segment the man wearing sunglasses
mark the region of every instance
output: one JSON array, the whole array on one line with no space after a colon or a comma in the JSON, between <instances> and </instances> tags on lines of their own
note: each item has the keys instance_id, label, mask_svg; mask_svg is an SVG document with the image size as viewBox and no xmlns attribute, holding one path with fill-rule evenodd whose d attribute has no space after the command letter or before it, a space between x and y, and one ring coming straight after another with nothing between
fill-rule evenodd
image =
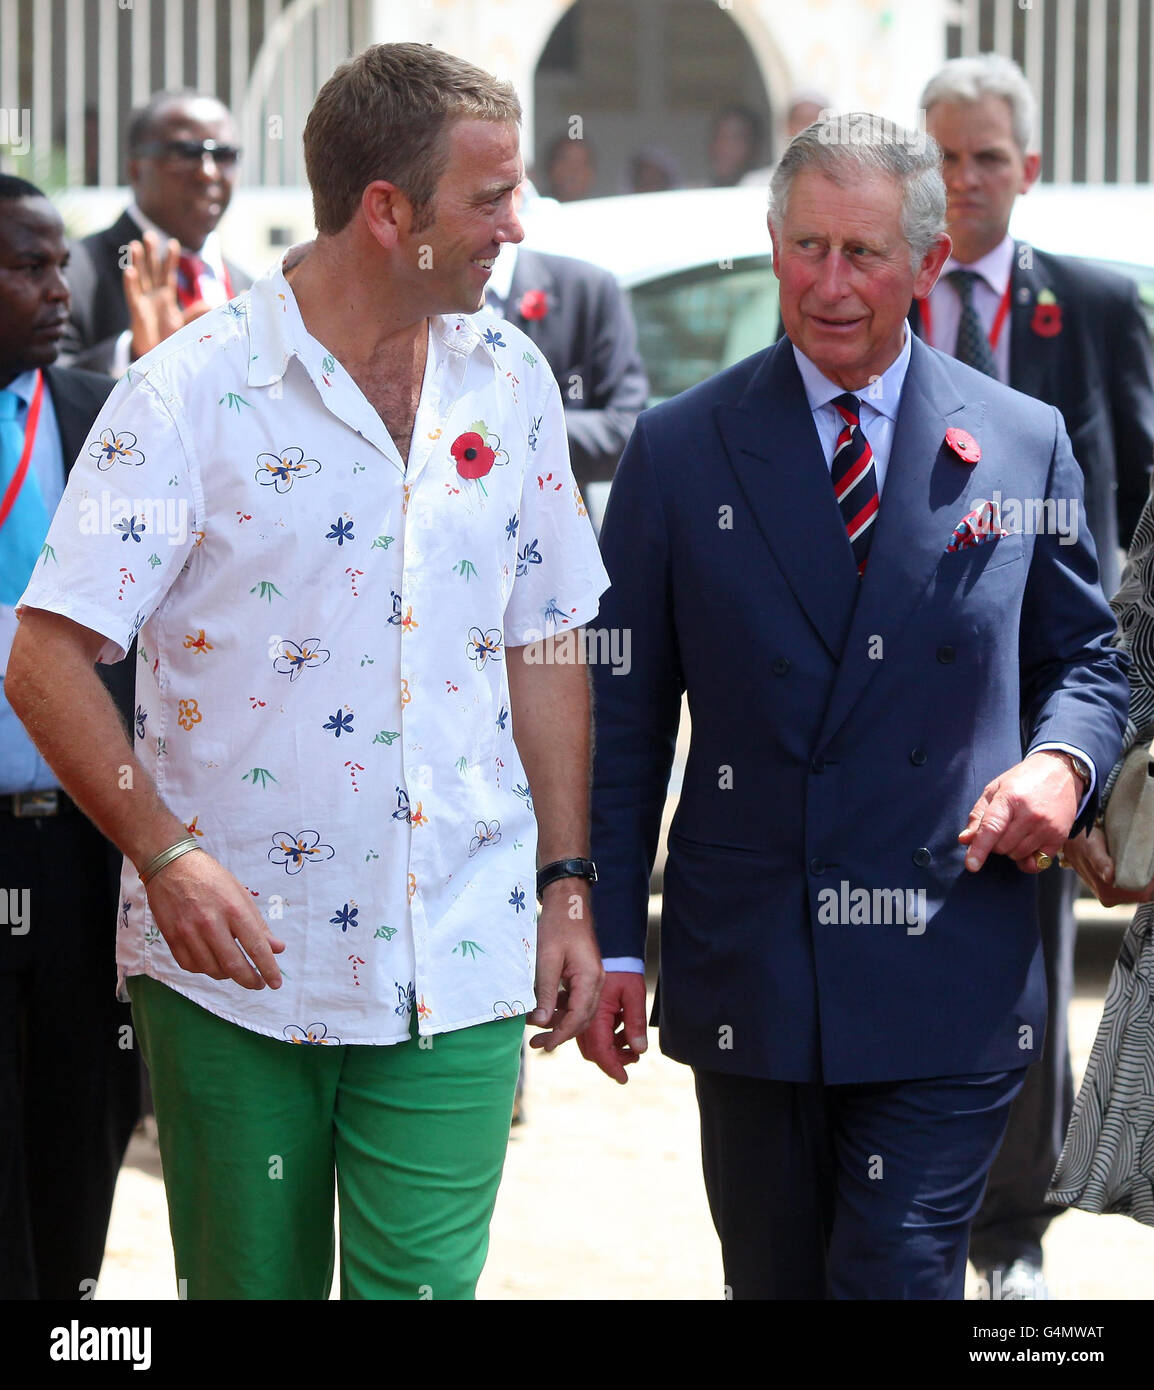
<instances>
[{"instance_id":1,"label":"man wearing sunglasses","mask_svg":"<svg viewBox=\"0 0 1154 1390\"><path fill-rule=\"evenodd\" d=\"M68 363L120 377L131 363L193 318L248 288L251 279L222 256L216 228L229 203L238 171L240 151L231 114L216 98L192 92L160 92L131 116L127 132L128 174L134 200L113 225L75 244L69 273L73 305L61 359Z\"/></svg>"}]
</instances>

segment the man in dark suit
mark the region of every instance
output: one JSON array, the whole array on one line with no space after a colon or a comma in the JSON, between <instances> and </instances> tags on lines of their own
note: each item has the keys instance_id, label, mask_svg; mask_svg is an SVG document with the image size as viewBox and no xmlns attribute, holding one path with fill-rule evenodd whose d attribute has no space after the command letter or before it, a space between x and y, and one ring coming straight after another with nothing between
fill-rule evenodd
<instances>
[{"instance_id":1,"label":"man in dark suit","mask_svg":"<svg viewBox=\"0 0 1154 1390\"><path fill-rule=\"evenodd\" d=\"M115 999L114 943L120 857L70 801L0 693L0 969L0 1015L6 1020L0 1043L0 1298L91 1298L99 1272L118 1169L138 1113L139 1076L129 1008ZM54 367L70 299L64 273L68 255L61 218L37 188L23 180L0 174L0 658L5 666L16 622L13 608L35 564L53 562L41 546L66 477L112 385L106 376ZM125 720L132 712L132 663L102 669Z\"/></svg>"},{"instance_id":2,"label":"man in dark suit","mask_svg":"<svg viewBox=\"0 0 1154 1390\"><path fill-rule=\"evenodd\" d=\"M948 62L931 80L922 96L927 128L942 148L952 254L929 298L914 306L913 323L933 346L1060 410L1085 482L1085 520L1096 545L1103 588L1111 596L1120 583L1119 548L1127 546L1146 498L1154 452L1154 387L1147 327L1132 280L1072 258L1051 255L1011 239L1008 229L1014 202L1038 177L1041 157L1031 146L1035 102L1022 72L1011 60L995 54ZM992 1298L1044 1298L1041 1237L1058 1211L1043 1199L1062 1146L1074 1099L1066 1023L1074 976L1076 875L1055 871L1039 884L1039 911L1050 1003L1048 1032L1041 1062L1032 1069L1017 1101L971 1236L971 1258Z\"/></svg>"},{"instance_id":3,"label":"man in dark suit","mask_svg":"<svg viewBox=\"0 0 1154 1390\"><path fill-rule=\"evenodd\" d=\"M486 289L486 308L523 331L540 348L561 389L573 474L584 495L590 483L610 483L638 413L648 402L648 380L637 346L637 330L629 304L611 272L583 260L506 245L494 266L492 279Z\"/></svg>"},{"instance_id":4,"label":"man in dark suit","mask_svg":"<svg viewBox=\"0 0 1154 1390\"><path fill-rule=\"evenodd\" d=\"M248 288L252 280L221 254L216 228L232 196L240 153L231 114L216 98L191 92L161 92L131 116L127 132L128 174L135 200L111 227L86 237L73 247L70 275L72 306L61 358L72 365L121 376L129 364L190 320Z\"/></svg>"},{"instance_id":5,"label":"man in dark suit","mask_svg":"<svg viewBox=\"0 0 1154 1390\"><path fill-rule=\"evenodd\" d=\"M1128 693L1089 538L1046 525L1010 532L989 499L1013 485L1048 517L1067 515L1082 486L1058 412L995 383L915 340L904 322L913 296L927 294L950 250L936 145L865 115L816 124L793 140L773 178L770 224L787 338L641 417L619 467L601 541L613 585L598 621L631 634L629 672L598 667L593 849L600 873L593 903L607 974L598 1017L581 1039L585 1055L622 1083L645 1047L643 956L648 887L684 689L692 712L692 740L665 870L658 1013L663 1051L695 1068L706 1186L734 1298L960 1298L970 1223L1024 1070L1041 1048L1046 1000L1033 885L1071 826L1093 818L1099 784L1118 752Z\"/></svg>"}]
</instances>

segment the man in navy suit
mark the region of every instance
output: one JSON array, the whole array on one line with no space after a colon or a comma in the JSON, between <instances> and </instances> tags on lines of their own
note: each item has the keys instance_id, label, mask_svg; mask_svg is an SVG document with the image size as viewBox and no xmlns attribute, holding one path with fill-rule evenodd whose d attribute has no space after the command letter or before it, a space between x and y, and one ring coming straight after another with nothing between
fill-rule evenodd
<instances>
[{"instance_id":1,"label":"man in navy suit","mask_svg":"<svg viewBox=\"0 0 1154 1390\"><path fill-rule=\"evenodd\" d=\"M590 483L610 483L639 411L648 403L648 380L637 346L637 328L627 299L611 272L584 260L530 250L523 245L504 246L486 291L486 310L522 329L540 349L560 386L573 475L587 502Z\"/></svg>"},{"instance_id":2,"label":"man in navy suit","mask_svg":"<svg viewBox=\"0 0 1154 1390\"><path fill-rule=\"evenodd\" d=\"M113 954L121 857L69 799L0 693L0 899L5 910L0 917L0 1123L0 1298L90 1299L99 1273L118 1170L138 1113L140 1080L128 1005L116 1002ZM0 174L0 672L5 668L16 623L13 608L35 564L52 562L40 549L69 472L112 385L109 378L54 366L68 312L67 251L60 215L34 185ZM133 662L99 669L126 721L133 711Z\"/></svg>"},{"instance_id":3,"label":"man in navy suit","mask_svg":"<svg viewBox=\"0 0 1154 1390\"><path fill-rule=\"evenodd\" d=\"M1034 99L1022 71L1009 58L989 54L950 61L930 80L922 96L927 128L942 148L951 256L928 299L914 305L913 322L931 345L1060 410L1085 482L1085 518L1096 546L1103 588L1111 596L1119 586L1119 546L1127 546L1149 491L1149 471L1154 458L1154 393L1149 335L1133 281L1080 260L1047 254L1009 236L1012 205L1036 181L1042 160L1032 145ZM1029 1075L1013 1110L971 1237L971 1258L992 1298L1045 1298L1041 1238L1058 1211L1043 1200L1072 1112L1074 1094L1066 1019L1073 990L1077 877L1054 871L1039 884L1039 915L1049 994L1049 1021L1042 1059Z\"/></svg>"},{"instance_id":4,"label":"man in navy suit","mask_svg":"<svg viewBox=\"0 0 1154 1390\"><path fill-rule=\"evenodd\" d=\"M601 541L612 584L603 621L631 633L629 673L597 668L598 730L594 804L595 914L608 974L598 1015L581 1040L585 1055L622 1083L645 1047L643 973L647 893L684 689L688 693L693 735L665 871L658 1012L663 1051L695 1068L706 1185L734 1298L960 1298L970 1226L1013 1099L1042 1044L1046 1000L1033 882L1073 826L1093 818L1099 783L1118 753L1128 691L1087 530L1067 523L1081 509L1082 483L1059 414L926 347L906 329L911 299L928 293L950 250L936 144L863 115L818 123L793 140L773 177L770 226L787 338L641 417L618 470ZM1028 525L1003 524L994 494L1034 499Z\"/></svg>"}]
</instances>

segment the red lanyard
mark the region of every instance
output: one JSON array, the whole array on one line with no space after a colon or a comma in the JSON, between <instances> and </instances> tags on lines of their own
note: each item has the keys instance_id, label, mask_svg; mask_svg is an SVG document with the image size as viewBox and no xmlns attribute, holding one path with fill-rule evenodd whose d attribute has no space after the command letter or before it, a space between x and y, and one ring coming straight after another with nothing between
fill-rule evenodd
<instances>
[{"instance_id":1,"label":"red lanyard","mask_svg":"<svg viewBox=\"0 0 1154 1390\"><path fill-rule=\"evenodd\" d=\"M37 370L36 383L30 404L25 429L23 451L16 470L8 485L0 504L0 528L4 524L15 503L23 484L29 468L40 414L43 391L43 377L41 371Z\"/></svg>"},{"instance_id":2,"label":"red lanyard","mask_svg":"<svg viewBox=\"0 0 1154 1390\"><path fill-rule=\"evenodd\" d=\"M995 352L1009 311L1011 294L1011 285L1008 281L994 320L989 336L990 350ZM925 340L933 345L932 320L929 296L918 300L919 309Z\"/></svg>"}]
</instances>

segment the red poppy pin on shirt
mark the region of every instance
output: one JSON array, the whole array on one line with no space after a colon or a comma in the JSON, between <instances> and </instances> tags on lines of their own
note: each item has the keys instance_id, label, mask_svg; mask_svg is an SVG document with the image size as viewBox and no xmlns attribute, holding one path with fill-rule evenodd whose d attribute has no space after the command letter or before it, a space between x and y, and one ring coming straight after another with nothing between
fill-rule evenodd
<instances>
[{"instance_id":1,"label":"red poppy pin on shirt","mask_svg":"<svg viewBox=\"0 0 1154 1390\"><path fill-rule=\"evenodd\" d=\"M531 321L544 319L548 312L548 300L545 291L534 289L525 292L522 296L518 306L518 312L523 319Z\"/></svg>"},{"instance_id":2,"label":"red poppy pin on shirt","mask_svg":"<svg viewBox=\"0 0 1154 1390\"><path fill-rule=\"evenodd\" d=\"M488 446L482 436L475 432L466 432L457 437L451 446L451 453L456 461L456 470L461 477L470 480L480 479L491 471L496 457L493 449Z\"/></svg>"},{"instance_id":3,"label":"red poppy pin on shirt","mask_svg":"<svg viewBox=\"0 0 1154 1390\"><path fill-rule=\"evenodd\" d=\"M945 442L958 456L962 461L971 464L978 462L981 457L981 450L976 440L966 431L957 427L952 427L946 430Z\"/></svg>"},{"instance_id":4,"label":"red poppy pin on shirt","mask_svg":"<svg viewBox=\"0 0 1154 1390\"><path fill-rule=\"evenodd\" d=\"M1058 335L1062 329L1062 309L1051 290L1041 290L1038 295L1031 322L1031 329L1037 335L1044 338L1050 338Z\"/></svg>"}]
</instances>

